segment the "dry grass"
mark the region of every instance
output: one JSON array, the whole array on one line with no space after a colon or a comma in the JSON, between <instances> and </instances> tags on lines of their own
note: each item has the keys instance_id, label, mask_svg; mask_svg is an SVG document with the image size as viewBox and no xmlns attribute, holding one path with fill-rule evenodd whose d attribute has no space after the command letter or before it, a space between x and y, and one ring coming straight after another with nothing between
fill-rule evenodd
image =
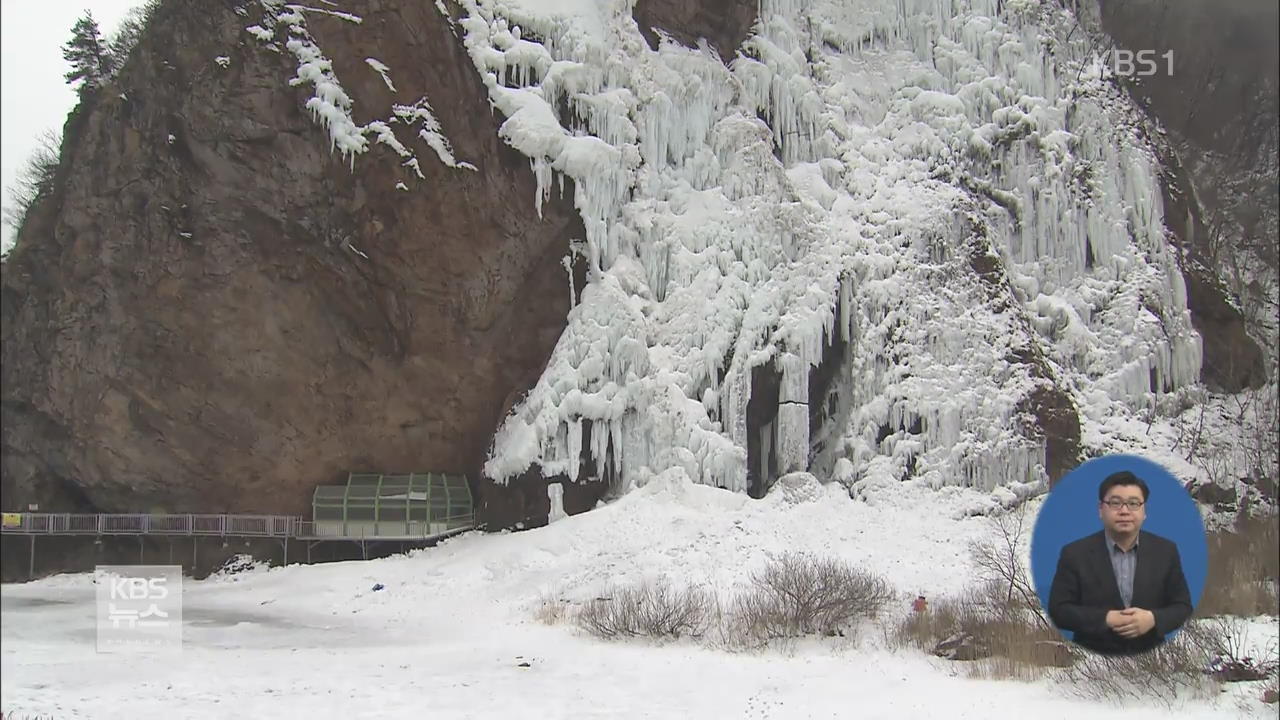
<instances>
[{"instance_id":1,"label":"dry grass","mask_svg":"<svg viewBox=\"0 0 1280 720\"><path fill-rule=\"evenodd\" d=\"M1208 571L1203 595L1196 609L1196 617L1277 615L1278 598L1276 590L1280 577L1280 516L1272 514L1266 516L1238 518L1233 529L1213 532L1208 535Z\"/></svg>"},{"instance_id":2,"label":"dry grass","mask_svg":"<svg viewBox=\"0 0 1280 720\"><path fill-rule=\"evenodd\" d=\"M1069 667L1078 661L1082 654L1078 649L1066 642L1056 632L1048 632L1025 625L1000 628L992 635L993 654L989 657L969 664L969 676L981 679L1002 680L1036 681L1049 676L1059 668Z\"/></svg>"},{"instance_id":3,"label":"dry grass","mask_svg":"<svg viewBox=\"0 0 1280 720\"><path fill-rule=\"evenodd\" d=\"M968 635L979 657L963 665L971 676L989 679L1009 679L1032 680L1046 676L1051 669L1071 665L1082 653L1064 642L1057 631L1040 623L1033 614L1023 611L1019 597L1008 601L1007 588L999 583L988 582L960 598L943 598L932 602L925 612L913 612L890 630L887 636L890 645L898 648L912 646L931 653L946 639Z\"/></svg>"},{"instance_id":4,"label":"dry grass","mask_svg":"<svg viewBox=\"0 0 1280 720\"><path fill-rule=\"evenodd\" d=\"M1020 550L1027 531L1025 508L1019 507L1008 513L991 518L991 534L986 538L969 546L979 582L962 597L937 599L922 613L913 612L888 633L889 644L899 647L913 646L932 653L945 641L965 638L965 649L956 655L970 675L983 678L1032 680L1044 677L1054 669L1073 665L1083 652L1064 642L1060 634L1047 620L1031 583Z\"/></svg>"},{"instance_id":5,"label":"dry grass","mask_svg":"<svg viewBox=\"0 0 1280 720\"><path fill-rule=\"evenodd\" d=\"M542 593L534 610L534 616L537 621L546 625L558 625L563 623L571 617L571 612L569 602L550 593Z\"/></svg>"},{"instance_id":6,"label":"dry grass","mask_svg":"<svg viewBox=\"0 0 1280 720\"><path fill-rule=\"evenodd\" d=\"M834 559L821 559L792 553L770 562L763 570L753 576L750 588L736 599L728 619L732 625L730 636L736 637L746 645L763 646L773 641L810 635L843 636L853 631L860 621L876 619L895 595L885 579Z\"/></svg>"},{"instance_id":7,"label":"dry grass","mask_svg":"<svg viewBox=\"0 0 1280 720\"><path fill-rule=\"evenodd\" d=\"M913 612L901 620L886 636L890 646L895 648L914 647L930 652L940 642L958 632L973 632L987 621L975 600L971 598L944 598L932 600L926 611L918 613Z\"/></svg>"},{"instance_id":8,"label":"dry grass","mask_svg":"<svg viewBox=\"0 0 1280 720\"><path fill-rule=\"evenodd\" d=\"M713 616L714 599L710 593L698 587L677 588L664 580L631 587L614 587L604 595L584 605L577 613L575 619L579 627L591 634L606 639L643 636L662 638L699 637L706 631Z\"/></svg>"}]
</instances>

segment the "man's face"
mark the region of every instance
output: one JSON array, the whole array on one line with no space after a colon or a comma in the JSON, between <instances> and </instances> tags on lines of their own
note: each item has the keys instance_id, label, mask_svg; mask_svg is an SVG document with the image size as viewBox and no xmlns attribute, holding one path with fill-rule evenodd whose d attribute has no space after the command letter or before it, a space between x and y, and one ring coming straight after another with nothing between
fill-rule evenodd
<instances>
[{"instance_id":1,"label":"man's face","mask_svg":"<svg viewBox=\"0 0 1280 720\"><path fill-rule=\"evenodd\" d=\"M1131 485L1118 485L1109 490L1099 507L1100 516L1106 529L1113 535L1129 535L1139 531L1145 519L1145 505L1141 489Z\"/></svg>"}]
</instances>

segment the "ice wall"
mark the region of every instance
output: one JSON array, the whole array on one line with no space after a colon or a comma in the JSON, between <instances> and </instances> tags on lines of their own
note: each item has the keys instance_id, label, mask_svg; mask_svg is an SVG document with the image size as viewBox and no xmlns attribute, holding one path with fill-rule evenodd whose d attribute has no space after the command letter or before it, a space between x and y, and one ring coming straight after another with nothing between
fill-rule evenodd
<instances>
[{"instance_id":1,"label":"ice wall","mask_svg":"<svg viewBox=\"0 0 1280 720\"><path fill-rule=\"evenodd\" d=\"M1185 289L1164 234L1155 162L1138 115L1090 56L1089 38L1057 4L1032 0L762 0L759 30L727 67L707 49L645 45L625 0L575 4L512 0L461 0L459 28L503 122L501 137L528 157L539 182L536 207L570 175L585 224L589 281L541 380L499 428L485 473L501 481L537 464L545 475L578 476L584 418L596 423L589 452L603 465L607 447L624 486L677 465L701 482L744 491L751 368L771 361L784 372L773 448L788 471L809 463L807 371L821 361L825 340L838 336L853 343L846 429L834 457L837 477L850 484L913 481L1004 493L1029 491L1044 480L1044 447L1028 438L1017 406L1037 381L1021 357L1036 343L1055 378L1088 414L1130 413L1199 376L1200 348L1186 310ZM989 246L996 248L1013 306L1002 306L970 266L970 256Z\"/></svg>"}]
</instances>

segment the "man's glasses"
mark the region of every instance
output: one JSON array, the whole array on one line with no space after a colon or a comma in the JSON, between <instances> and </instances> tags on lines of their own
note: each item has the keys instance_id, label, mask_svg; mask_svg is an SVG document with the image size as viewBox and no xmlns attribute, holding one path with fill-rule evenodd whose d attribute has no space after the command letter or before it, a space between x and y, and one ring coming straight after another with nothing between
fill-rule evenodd
<instances>
[{"instance_id":1,"label":"man's glasses","mask_svg":"<svg viewBox=\"0 0 1280 720\"><path fill-rule=\"evenodd\" d=\"M1127 507L1131 511L1136 511L1142 508L1145 503L1142 500L1132 499L1125 501L1117 499L1109 499L1103 503L1113 510L1118 510L1123 507Z\"/></svg>"}]
</instances>

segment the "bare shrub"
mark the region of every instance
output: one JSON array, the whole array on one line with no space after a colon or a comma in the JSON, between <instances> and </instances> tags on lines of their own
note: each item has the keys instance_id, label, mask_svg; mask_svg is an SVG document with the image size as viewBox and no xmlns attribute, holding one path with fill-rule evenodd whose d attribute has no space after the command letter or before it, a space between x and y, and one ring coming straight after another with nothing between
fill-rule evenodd
<instances>
[{"instance_id":1,"label":"bare shrub","mask_svg":"<svg viewBox=\"0 0 1280 720\"><path fill-rule=\"evenodd\" d=\"M1277 589L1280 584L1280 517L1273 513L1266 516L1238 516L1234 529L1213 531L1208 536L1208 566L1203 595L1196 609L1195 616L1202 618L1224 615L1252 616L1277 614Z\"/></svg>"},{"instance_id":2,"label":"bare shrub","mask_svg":"<svg viewBox=\"0 0 1280 720\"><path fill-rule=\"evenodd\" d=\"M1189 642L1197 648L1201 657L1208 659L1206 670L1213 678L1222 682L1234 682L1264 680L1277 675L1280 665L1277 655L1280 650L1274 638L1258 653L1252 652L1249 623L1243 618L1226 616L1193 622L1185 629Z\"/></svg>"},{"instance_id":3,"label":"bare shrub","mask_svg":"<svg viewBox=\"0 0 1280 720\"><path fill-rule=\"evenodd\" d=\"M696 587L677 589L664 580L630 587L617 587L610 589L604 597L597 598L583 606L576 615L577 625L592 635L606 639L643 636L677 638L687 636L700 636L705 632L712 617L713 599L710 593Z\"/></svg>"},{"instance_id":4,"label":"bare shrub","mask_svg":"<svg viewBox=\"0 0 1280 720\"><path fill-rule=\"evenodd\" d=\"M834 559L818 559L805 555L789 554L771 562L753 577L751 587L736 599L731 620L744 638L762 645L772 640L810 635L841 636L861 620L875 619L894 596L892 589L884 579Z\"/></svg>"},{"instance_id":5,"label":"bare shrub","mask_svg":"<svg viewBox=\"0 0 1280 720\"><path fill-rule=\"evenodd\" d=\"M1137 698L1156 701L1170 707L1185 697L1213 697L1221 685L1205 672L1204 656L1195 638L1187 632L1181 632L1152 650L1137 655L1112 657L1095 654L1082 654L1080 660L1064 671L1065 686L1070 692L1089 699L1124 702Z\"/></svg>"}]
</instances>

